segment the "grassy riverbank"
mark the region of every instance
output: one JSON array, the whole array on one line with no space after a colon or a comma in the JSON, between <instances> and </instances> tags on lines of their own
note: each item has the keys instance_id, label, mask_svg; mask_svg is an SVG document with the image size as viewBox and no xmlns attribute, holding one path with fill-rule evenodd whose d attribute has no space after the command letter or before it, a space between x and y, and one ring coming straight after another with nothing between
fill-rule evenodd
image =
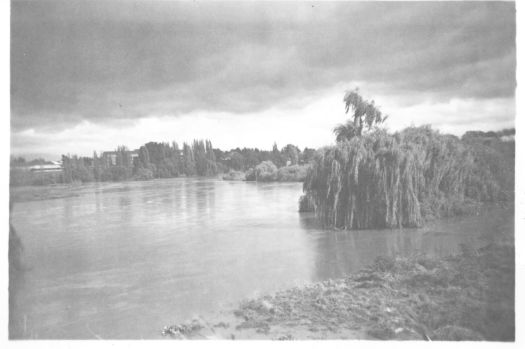
<instances>
[{"instance_id":1,"label":"grassy riverbank","mask_svg":"<svg viewBox=\"0 0 525 349\"><path fill-rule=\"evenodd\" d=\"M77 196L79 195L78 191L81 185L67 184L55 184L57 185L35 186L10 186L10 199L13 203L20 202L34 201L70 197Z\"/></svg>"},{"instance_id":2,"label":"grassy riverbank","mask_svg":"<svg viewBox=\"0 0 525 349\"><path fill-rule=\"evenodd\" d=\"M422 256L401 259L379 258L373 265L344 279L331 280L288 290L242 302L236 309L213 322L197 320L184 324L164 328L164 334L175 338L274 339L325 339L329 338L350 339L445 340L475 340L514 341L514 245L510 242L488 245L476 251L463 246L460 254L442 259L435 259Z\"/></svg>"}]
</instances>

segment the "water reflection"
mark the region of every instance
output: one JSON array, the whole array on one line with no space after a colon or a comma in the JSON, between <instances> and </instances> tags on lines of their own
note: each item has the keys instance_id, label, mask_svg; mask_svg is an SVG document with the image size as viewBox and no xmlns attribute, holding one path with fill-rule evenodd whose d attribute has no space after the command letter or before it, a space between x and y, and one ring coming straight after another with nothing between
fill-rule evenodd
<instances>
[{"instance_id":1,"label":"water reflection","mask_svg":"<svg viewBox=\"0 0 525 349\"><path fill-rule=\"evenodd\" d=\"M13 211L12 221L25 245L26 262L35 267L24 275L25 284L14 291L13 313L17 318L9 322L12 333L23 338L149 338L159 338L159 329L166 324L183 321L196 315L218 311L226 304L232 304L244 298L314 281L343 276L369 264L379 255L408 255L412 253L430 253L443 255L455 250L460 242L478 243L480 236L502 223L489 214L469 220L444 221L426 230L342 231L329 231L321 229L312 215L297 213L297 200L301 193L301 183L250 183L188 178L140 182L100 184L82 187L79 196L51 200L19 203ZM503 214L500 219L510 219Z\"/></svg>"},{"instance_id":2,"label":"water reflection","mask_svg":"<svg viewBox=\"0 0 525 349\"><path fill-rule=\"evenodd\" d=\"M461 244L473 247L477 247L487 244L496 231L506 231L508 236L512 237L514 229L513 220L514 215L512 210L501 208L491 208L479 216L450 218L429 223L428 227L420 229L364 230L351 231L323 230L316 221L313 213L304 213L300 215L300 225L314 242L316 250L314 280L321 280L342 277L350 273L355 272L371 264L378 256L399 257L407 257L420 254L442 257L457 253Z\"/></svg>"}]
</instances>

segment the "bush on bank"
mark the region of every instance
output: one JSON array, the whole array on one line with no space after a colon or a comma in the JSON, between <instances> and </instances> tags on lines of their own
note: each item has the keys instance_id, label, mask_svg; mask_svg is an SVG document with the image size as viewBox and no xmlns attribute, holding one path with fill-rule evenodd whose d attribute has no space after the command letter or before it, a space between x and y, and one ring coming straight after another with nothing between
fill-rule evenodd
<instances>
[{"instance_id":1,"label":"bush on bank","mask_svg":"<svg viewBox=\"0 0 525 349\"><path fill-rule=\"evenodd\" d=\"M228 180L241 181L245 180L246 176L244 172L232 170L227 173L225 173L222 177L223 180Z\"/></svg>"},{"instance_id":2,"label":"bush on bank","mask_svg":"<svg viewBox=\"0 0 525 349\"><path fill-rule=\"evenodd\" d=\"M293 165L279 168L277 175L277 180L284 182L301 182L305 180L307 172L308 166L306 165Z\"/></svg>"},{"instance_id":3,"label":"bush on bank","mask_svg":"<svg viewBox=\"0 0 525 349\"><path fill-rule=\"evenodd\" d=\"M258 181L269 182L273 181L284 182L302 182L305 180L309 166L309 164L303 165L291 165L278 168L270 161L266 161L253 168L248 170L245 175L245 181ZM230 179L227 175L224 179Z\"/></svg>"}]
</instances>

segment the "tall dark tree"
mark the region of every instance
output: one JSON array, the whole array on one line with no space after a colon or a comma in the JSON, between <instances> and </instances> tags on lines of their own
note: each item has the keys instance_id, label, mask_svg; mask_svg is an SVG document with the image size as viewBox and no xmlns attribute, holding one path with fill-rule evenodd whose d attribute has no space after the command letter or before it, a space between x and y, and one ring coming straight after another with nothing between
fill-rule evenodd
<instances>
[{"instance_id":1,"label":"tall dark tree","mask_svg":"<svg viewBox=\"0 0 525 349\"><path fill-rule=\"evenodd\" d=\"M73 180L73 172L72 163L70 157L65 155L62 155L62 159L63 177L63 182L66 183L71 183Z\"/></svg>"},{"instance_id":2,"label":"tall dark tree","mask_svg":"<svg viewBox=\"0 0 525 349\"><path fill-rule=\"evenodd\" d=\"M150 164L150 159L149 152L146 146L141 146L139 149L139 167L144 168L149 168Z\"/></svg>"},{"instance_id":3,"label":"tall dark tree","mask_svg":"<svg viewBox=\"0 0 525 349\"><path fill-rule=\"evenodd\" d=\"M183 143L183 167L185 175L190 176L192 176L196 174L195 160L193 152L192 147L187 144L188 143Z\"/></svg>"},{"instance_id":4,"label":"tall dark tree","mask_svg":"<svg viewBox=\"0 0 525 349\"><path fill-rule=\"evenodd\" d=\"M206 140L205 145L205 149L206 157L207 161L206 176L212 176L217 174L217 164L215 155L212 144L210 140Z\"/></svg>"},{"instance_id":5,"label":"tall dark tree","mask_svg":"<svg viewBox=\"0 0 525 349\"><path fill-rule=\"evenodd\" d=\"M204 143L201 139L201 141L194 140L192 147L195 164L196 174L199 176L206 176L207 164L206 151Z\"/></svg>"},{"instance_id":6,"label":"tall dark tree","mask_svg":"<svg viewBox=\"0 0 525 349\"><path fill-rule=\"evenodd\" d=\"M362 98L357 87L355 90L347 92L344 97L345 107L345 113L353 112L352 119L349 119L346 123L338 125L334 128L334 132L337 142L348 140L356 136L361 136L365 125L367 130L369 130L374 126L383 123L388 117L387 115L383 115L373 100L369 101Z\"/></svg>"},{"instance_id":7,"label":"tall dark tree","mask_svg":"<svg viewBox=\"0 0 525 349\"><path fill-rule=\"evenodd\" d=\"M241 153L240 153L236 151L233 151L229 153L230 162L229 164L232 169L237 170L243 170L244 168L244 158Z\"/></svg>"},{"instance_id":8,"label":"tall dark tree","mask_svg":"<svg viewBox=\"0 0 525 349\"><path fill-rule=\"evenodd\" d=\"M182 160L181 151L177 142L173 141L172 143L171 156L171 160L173 168L173 175L178 176L183 173L182 166Z\"/></svg>"},{"instance_id":9,"label":"tall dark tree","mask_svg":"<svg viewBox=\"0 0 525 349\"><path fill-rule=\"evenodd\" d=\"M102 170L101 162L98 156L96 151L94 151L93 156L93 172L94 180L96 181L100 181L102 176Z\"/></svg>"},{"instance_id":10,"label":"tall dark tree","mask_svg":"<svg viewBox=\"0 0 525 349\"><path fill-rule=\"evenodd\" d=\"M300 151L298 147L291 144L287 144L282 150L282 156L285 163L286 164L289 160L291 165L294 165L298 164Z\"/></svg>"},{"instance_id":11,"label":"tall dark tree","mask_svg":"<svg viewBox=\"0 0 525 349\"><path fill-rule=\"evenodd\" d=\"M305 148L301 154L300 155L300 163L302 164L306 164L313 160L316 150L314 149L305 147Z\"/></svg>"},{"instance_id":12,"label":"tall dark tree","mask_svg":"<svg viewBox=\"0 0 525 349\"><path fill-rule=\"evenodd\" d=\"M271 159L269 159L272 163L278 167L283 167L281 166L285 165L285 162L280 151L279 150L276 143L274 143L272 148Z\"/></svg>"}]
</instances>

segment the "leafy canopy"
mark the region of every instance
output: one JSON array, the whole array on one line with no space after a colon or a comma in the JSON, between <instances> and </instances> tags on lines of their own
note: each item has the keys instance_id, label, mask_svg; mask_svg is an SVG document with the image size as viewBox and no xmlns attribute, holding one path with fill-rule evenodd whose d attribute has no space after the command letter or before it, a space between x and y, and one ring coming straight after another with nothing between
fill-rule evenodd
<instances>
[{"instance_id":1,"label":"leafy canopy","mask_svg":"<svg viewBox=\"0 0 525 349\"><path fill-rule=\"evenodd\" d=\"M364 99L359 93L359 89L357 87L355 90L347 91L343 100L345 103L345 112L347 115L349 111L353 111L353 118L346 121L346 123L337 125L333 130L336 137L337 142L348 140L356 136L361 136L365 125L368 131L375 125L378 125L384 122L389 116L383 114L375 104L374 100L370 101Z\"/></svg>"}]
</instances>

